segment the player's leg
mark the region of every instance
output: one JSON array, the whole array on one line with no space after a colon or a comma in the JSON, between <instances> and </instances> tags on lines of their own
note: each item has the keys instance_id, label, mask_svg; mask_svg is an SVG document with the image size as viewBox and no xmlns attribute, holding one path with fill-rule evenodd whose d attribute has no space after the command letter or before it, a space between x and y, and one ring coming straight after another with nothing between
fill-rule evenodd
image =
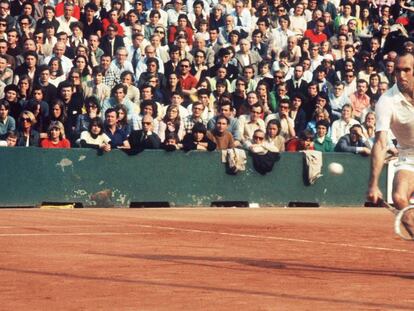
<instances>
[{"instance_id":1,"label":"player's leg","mask_svg":"<svg viewBox=\"0 0 414 311\"><path fill-rule=\"evenodd\" d=\"M397 209L401 210L409 205L411 195L414 191L414 172L406 170L400 170L395 173L393 184L393 201ZM410 210L403 216L402 222L411 236L414 236L414 210Z\"/></svg>"}]
</instances>

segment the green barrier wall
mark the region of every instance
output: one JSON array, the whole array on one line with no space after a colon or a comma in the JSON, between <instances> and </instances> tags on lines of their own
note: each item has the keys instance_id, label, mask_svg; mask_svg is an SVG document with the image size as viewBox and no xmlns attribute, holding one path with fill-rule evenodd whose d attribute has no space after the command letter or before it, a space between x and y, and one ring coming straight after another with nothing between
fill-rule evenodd
<instances>
[{"instance_id":1,"label":"green barrier wall","mask_svg":"<svg viewBox=\"0 0 414 311\"><path fill-rule=\"evenodd\" d=\"M136 156L129 156L117 150L99 156L95 150L85 149L58 150L34 148L1 148L0 153L1 168L0 177L0 206L32 206L47 202L78 202L86 206L129 206L133 202L167 202L172 206L211 206L212 202L242 201L252 203L257 203L261 206L286 206L291 202L303 202L316 203L322 206L363 206L369 170L369 158L351 154L335 153L324 154L323 176L313 185L306 185L303 168L303 153L283 153L271 173L264 176L255 171L249 159L246 171L233 175L227 174L219 152L178 152L168 153L160 150L144 152ZM326 171L330 162L340 162L344 167L344 173L340 176L332 176ZM386 177L384 172L381 178L382 188L385 194Z\"/></svg>"}]
</instances>

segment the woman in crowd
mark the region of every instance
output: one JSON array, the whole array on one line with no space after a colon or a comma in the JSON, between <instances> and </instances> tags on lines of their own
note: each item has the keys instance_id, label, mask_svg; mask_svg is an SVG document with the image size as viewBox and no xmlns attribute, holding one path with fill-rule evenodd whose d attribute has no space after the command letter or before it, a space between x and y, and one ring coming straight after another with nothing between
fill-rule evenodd
<instances>
[{"instance_id":1,"label":"woman in crowd","mask_svg":"<svg viewBox=\"0 0 414 311\"><path fill-rule=\"evenodd\" d=\"M328 133L330 126L329 122L326 120L319 120L316 124L316 133L313 142L315 150L323 152L330 152L334 151L334 145Z\"/></svg>"},{"instance_id":2,"label":"woman in crowd","mask_svg":"<svg viewBox=\"0 0 414 311\"><path fill-rule=\"evenodd\" d=\"M47 138L41 140L40 146L43 148L70 148L70 144L69 140L65 138L65 134L64 127L62 123L58 121L53 121L49 126L48 130L47 131Z\"/></svg>"},{"instance_id":3,"label":"woman in crowd","mask_svg":"<svg viewBox=\"0 0 414 311\"><path fill-rule=\"evenodd\" d=\"M274 95L274 93L270 92L269 87L267 83L262 81L258 83L256 90L259 100L262 103L264 115L266 115L276 111L277 110L277 106L276 99Z\"/></svg>"},{"instance_id":4,"label":"woman in crowd","mask_svg":"<svg viewBox=\"0 0 414 311\"><path fill-rule=\"evenodd\" d=\"M184 137L185 132L183 123L180 117L179 110L177 106L169 105L167 109L166 113L163 119L159 122L158 135L161 141L164 142L169 133L175 133L178 139L179 143Z\"/></svg>"},{"instance_id":5,"label":"woman in crowd","mask_svg":"<svg viewBox=\"0 0 414 311\"><path fill-rule=\"evenodd\" d=\"M22 75L19 80L18 84L19 92L20 104L23 105L25 101L29 100L31 92L32 92L32 79L27 75Z\"/></svg>"},{"instance_id":6,"label":"woman in crowd","mask_svg":"<svg viewBox=\"0 0 414 311\"><path fill-rule=\"evenodd\" d=\"M310 131L314 134L316 134L316 125L318 121L324 120L330 123L330 118L329 114L327 110L323 108L316 108L312 116L312 120L307 123L306 129ZM328 130L330 131L329 127Z\"/></svg>"},{"instance_id":7,"label":"woman in crowd","mask_svg":"<svg viewBox=\"0 0 414 311\"><path fill-rule=\"evenodd\" d=\"M39 146L39 141L40 137L38 132L35 130L33 128L36 123L36 119L32 112L25 110L20 115L18 120L18 124L17 137L18 135L16 146L30 147L31 146Z\"/></svg>"},{"instance_id":8,"label":"woman in crowd","mask_svg":"<svg viewBox=\"0 0 414 311\"><path fill-rule=\"evenodd\" d=\"M375 73L372 73L369 78L369 87L367 93L371 100L371 102L377 102L381 95L379 90L380 78L379 74Z\"/></svg>"},{"instance_id":9,"label":"woman in crowd","mask_svg":"<svg viewBox=\"0 0 414 311\"><path fill-rule=\"evenodd\" d=\"M171 98L172 93L175 92L180 92L182 91L181 84L179 80L178 75L175 73L171 73L168 77L166 87L162 89L163 95L164 98L167 99Z\"/></svg>"},{"instance_id":10,"label":"woman in crowd","mask_svg":"<svg viewBox=\"0 0 414 311\"><path fill-rule=\"evenodd\" d=\"M118 114L118 118L117 127L125 132L127 136L129 136L132 130L132 126L131 125L128 121L127 116L127 110L125 106L121 104L121 105L116 106L115 108Z\"/></svg>"},{"instance_id":11,"label":"woman in crowd","mask_svg":"<svg viewBox=\"0 0 414 311\"><path fill-rule=\"evenodd\" d=\"M81 80L82 78L82 73L80 69L73 67L70 71L68 75L69 80L72 86L72 90L74 94L77 93L84 97L84 93Z\"/></svg>"},{"instance_id":12,"label":"woman in crowd","mask_svg":"<svg viewBox=\"0 0 414 311\"><path fill-rule=\"evenodd\" d=\"M80 83L86 82L92 80L90 68L89 66L87 57L79 55L77 56L76 56L73 63L74 63L74 68L76 68L79 70L80 74Z\"/></svg>"},{"instance_id":13,"label":"woman in crowd","mask_svg":"<svg viewBox=\"0 0 414 311\"><path fill-rule=\"evenodd\" d=\"M105 152L109 152L111 150L110 139L103 131L103 122L98 116L90 121L88 130L81 133L80 140L80 144L82 148L90 148L97 149L101 150Z\"/></svg>"},{"instance_id":14,"label":"woman in crowd","mask_svg":"<svg viewBox=\"0 0 414 311\"><path fill-rule=\"evenodd\" d=\"M280 121L276 119L274 119L269 121L266 127L265 144L271 146L276 149L274 150L277 152L284 152L285 150L285 141L284 137L280 134L281 128Z\"/></svg>"},{"instance_id":15,"label":"woman in crowd","mask_svg":"<svg viewBox=\"0 0 414 311\"><path fill-rule=\"evenodd\" d=\"M353 109L351 105L350 104L346 104L342 107L341 118L337 120L332 123L332 131L331 136L333 143L337 143L340 138L346 134L349 134L350 130L351 127L355 124L360 124L357 120L353 118Z\"/></svg>"},{"instance_id":16,"label":"woman in crowd","mask_svg":"<svg viewBox=\"0 0 414 311\"><path fill-rule=\"evenodd\" d=\"M48 65L50 69L50 83L57 87L59 86L60 82L61 82L67 79L66 78L63 71L61 60L57 57L52 57Z\"/></svg>"},{"instance_id":17,"label":"woman in crowd","mask_svg":"<svg viewBox=\"0 0 414 311\"><path fill-rule=\"evenodd\" d=\"M96 97L92 96L85 98L85 103L86 113L82 114L78 117L77 122L75 129L75 134L79 137L80 135L83 131L87 131L89 129L89 125L92 119L93 119L100 115L100 106Z\"/></svg>"}]
</instances>

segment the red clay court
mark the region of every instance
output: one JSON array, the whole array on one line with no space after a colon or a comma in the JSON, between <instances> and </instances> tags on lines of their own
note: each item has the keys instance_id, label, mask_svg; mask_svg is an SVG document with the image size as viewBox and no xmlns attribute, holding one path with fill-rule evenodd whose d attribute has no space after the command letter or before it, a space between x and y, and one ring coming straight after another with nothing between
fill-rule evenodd
<instances>
[{"instance_id":1,"label":"red clay court","mask_svg":"<svg viewBox=\"0 0 414 311\"><path fill-rule=\"evenodd\" d=\"M184 209L76 209L72 210L12 209L1 209L0 234L1 261L0 266L0 282L1 310L414 310L414 243L400 240L393 233L393 217L387 210L354 208L288 209L204 209L188 208Z\"/></svg>"}]
</instances>

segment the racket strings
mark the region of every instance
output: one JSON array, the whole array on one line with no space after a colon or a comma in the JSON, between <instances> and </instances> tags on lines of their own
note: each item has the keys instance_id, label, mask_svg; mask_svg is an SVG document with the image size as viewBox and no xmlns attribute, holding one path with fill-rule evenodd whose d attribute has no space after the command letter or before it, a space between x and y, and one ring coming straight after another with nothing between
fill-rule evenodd
<instances>
[{"instance_id":1,"label":"racket strings","mask_svg":"<svg viewBox=\"0 0 414 311\"><path fill-rule=\"evenodd\" d=\"M401 223L402 223L405 229L411 237L412 239L414 236L414 209L407 209L403 214L401 219Z\"/></svg>"},{"instance_id":2,"label":"racket strings","mask_svg":"<svg viewBox=\"0 0 414 311\"><path fill-rule=\"evenodd\" d=\"M414 240L414 206L409 206L405 208L399 211L400 212L396 215L395 224L395 231L397 235L406 240Z\"/></svg>"}]
</instances>

